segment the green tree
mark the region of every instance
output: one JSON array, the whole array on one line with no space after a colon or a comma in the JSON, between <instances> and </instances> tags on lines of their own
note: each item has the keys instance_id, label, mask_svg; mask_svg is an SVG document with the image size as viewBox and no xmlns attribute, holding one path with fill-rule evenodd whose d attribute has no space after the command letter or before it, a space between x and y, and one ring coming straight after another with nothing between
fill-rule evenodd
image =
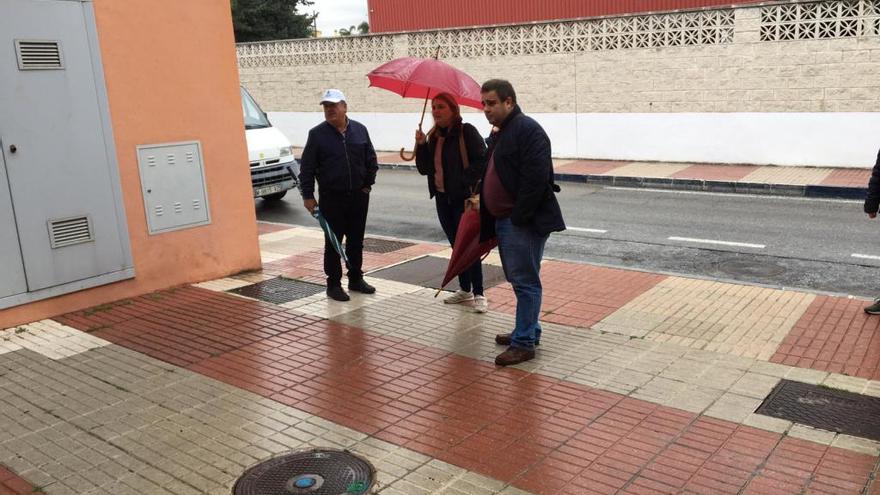
<instances>
[{"instance_id":1,"label":"green tree","mask_svg":"<svg viewBox=\"0 0 880 495\"><path fill-rule=\"evenodd\" d=\"M231 4L235 38L237 42L249 42L282 39L303 38L313 36L312 26L317 14L311 15L297 13L297 8L303 6L309 6L313 4L313 0L231 0Z\"/></svg>"}]
</instances>

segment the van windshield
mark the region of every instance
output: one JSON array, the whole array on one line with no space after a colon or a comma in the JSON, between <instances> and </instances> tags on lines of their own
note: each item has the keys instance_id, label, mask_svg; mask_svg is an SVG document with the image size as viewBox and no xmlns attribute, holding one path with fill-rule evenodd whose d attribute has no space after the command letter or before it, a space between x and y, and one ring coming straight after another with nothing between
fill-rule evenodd
<instances>
[{"instance_id":1,"label":"van windshield","mask_svg":"<svg viewBox=\"0 0 880 495\"><path fill-rule=\"evenodd\" d=\"M241 86L241 98L243 110L245 129L255 129L271 127L270 123L261 109L245 89Z\"/></svg>"}]
</instances>

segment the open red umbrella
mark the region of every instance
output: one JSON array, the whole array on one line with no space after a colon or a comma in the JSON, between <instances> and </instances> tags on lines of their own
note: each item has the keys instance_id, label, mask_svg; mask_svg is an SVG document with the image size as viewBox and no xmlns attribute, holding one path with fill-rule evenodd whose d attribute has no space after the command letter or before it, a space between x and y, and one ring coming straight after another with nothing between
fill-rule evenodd
<instances>
[{"instance_id":1,"label":"open red umbrella","mask_svg":"<svg viewBox=\"0 0 880 495\"><path fill-rule=\"evenodd\" d=\"M452 279L466 270L477 261L485 257L497 244L497 239L493 238L480 243L480 217L478 209L467 209L462 216L456 234L453 250L445 276L435 297L439 294L442 290Z\"/></svg>"},{"instance_id":2,"label":"open red umbrella","mask_svg":"<svg viewBox=\"0 0 880 495\"><path fill-rule=\"evenodd\" d=\"M422 115L419 125L421 131L428 99L442 92L450 93L460 105L482 109L480 86L471 76L460 70L435 58L421 58L406 57L393 60L382 65L371 71L368 75L371 87L379 87L396 93L404 97L425 98ZM402 147L401 158L408 161L414 159L414 154L407 158Z\"/></svg>"}]
</instances>

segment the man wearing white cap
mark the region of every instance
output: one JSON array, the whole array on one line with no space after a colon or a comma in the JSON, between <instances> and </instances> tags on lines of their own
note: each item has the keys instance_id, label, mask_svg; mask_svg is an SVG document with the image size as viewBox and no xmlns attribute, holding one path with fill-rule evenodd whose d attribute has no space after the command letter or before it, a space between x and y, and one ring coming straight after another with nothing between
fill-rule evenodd
<instances>
[{"instance_id":1,"label":"man wearing white cap","mask_svg":"<svg viewBox=\"0 0 880 495\"><path fill-rule=\"evenodd\" d=\"M363 242L371 188L374 183L378 167L376 154L365 125L347 118L347 103L344 95L339 89L329 89L324 92L320 103L323 107L325 121L310 130L301 160L300 179L305 208L311 213L319 205L314 196L316 179L321 212L339 239L345 238L345 251L349 261L348 290L369 294L375 293L375 288L364 281L362 268L363 254ZM338 301L348 301L349 297L341 285L342 271L340 257L329 240L325 237L324 260L324 270L327 276L327 296Z\"/></svg>"}]
</instances>

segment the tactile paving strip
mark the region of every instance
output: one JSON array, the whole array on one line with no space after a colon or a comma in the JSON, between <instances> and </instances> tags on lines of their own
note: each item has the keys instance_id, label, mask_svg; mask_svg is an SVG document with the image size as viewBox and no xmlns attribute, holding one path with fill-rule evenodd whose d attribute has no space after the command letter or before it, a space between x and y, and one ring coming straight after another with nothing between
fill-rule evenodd
<instances>
[{"instance_id":1,"label":"tactile paving strip","mask_svg":"<svg viewBox=\"0 0 880 495\"><path fill-rule=\"evenodd\" d=\"M788 380L781 380L756 411L756 413L774 417L826 430L874 440L880 440L880 398Z\"/></svg>"},{"instance_id":2,"label":"tactile paving strip","mask_svg":"<svg viewBox=\"0 0 880 495\"><path fill-rule=\"evenodd\" d=\"M228 291L233 293L267 302L278 304L282 304L307 297L324 292L326 289L324 286L312 283L280 277L274 278Z\"/></svg>"}]
</instances>

